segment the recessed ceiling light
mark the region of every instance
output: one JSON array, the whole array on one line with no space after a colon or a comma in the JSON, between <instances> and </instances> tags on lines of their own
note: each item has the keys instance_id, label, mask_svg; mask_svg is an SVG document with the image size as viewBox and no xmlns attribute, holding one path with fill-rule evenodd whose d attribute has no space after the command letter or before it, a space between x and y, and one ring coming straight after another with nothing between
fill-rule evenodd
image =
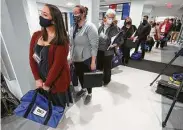
<instances>
[{"instance_id":1,"label":"recessed ceiling light","mask_svg":"<svg viewBox=\"0 0 183 130\"><path fill-rule=\"evenodd\" d=\"M74 6L74 3L70 2L69 3L68 1L67 6Z\"/></svg>"}]
</instances>

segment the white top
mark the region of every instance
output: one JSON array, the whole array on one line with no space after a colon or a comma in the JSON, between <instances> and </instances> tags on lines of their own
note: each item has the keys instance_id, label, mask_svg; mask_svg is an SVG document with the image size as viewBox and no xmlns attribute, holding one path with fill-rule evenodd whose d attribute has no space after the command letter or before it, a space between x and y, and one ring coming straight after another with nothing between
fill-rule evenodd
<instances>
[{"instance_id":1,"label":"white top","mask_svg":"<svg viewBox=\"0 0 183 130\"><path fill-rule=\"evenodd\" d=\"M152 27L154 28L151 28L150 35L150 37L154 37L154 36L156 33L156 27Z\"/></svg>"},{"instance_id":2,"label":"white top","mask_svg":"<svg viewBox=\"0 0 183 130\"><path fill-rule=\"evenodd\" d=\"M164 24L161 29L161 32L165 33L163 32L165 32L166 24Z\"/></svg>"}]
</instances>

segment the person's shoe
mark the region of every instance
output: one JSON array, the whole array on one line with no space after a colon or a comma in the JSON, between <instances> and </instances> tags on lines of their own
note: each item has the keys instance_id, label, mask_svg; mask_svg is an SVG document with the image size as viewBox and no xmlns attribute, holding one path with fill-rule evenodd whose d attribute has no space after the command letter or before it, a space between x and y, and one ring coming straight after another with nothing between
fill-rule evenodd
<instances>
[{"instance_id":1,"label":"person's shoe","mask_svg":"<svg viewBox=\"0 0 183 130\"><path fill-rule=\"evenodd\" d=\"M91 101L92 97L93 96L88 94L85 99L84 102L85 105L89 104Z\"/></svg>"},{"instance_id":2,"label":"person's shoe","mask_svg":"<svg viewBox=\"0 0 183 130\"><path fill-rule=\"evenodd\" d=\"M83 90L83 89L77 93L76 96L78 98L82 97L86 92L86 90Z\"/></svg>"}]
</instances>

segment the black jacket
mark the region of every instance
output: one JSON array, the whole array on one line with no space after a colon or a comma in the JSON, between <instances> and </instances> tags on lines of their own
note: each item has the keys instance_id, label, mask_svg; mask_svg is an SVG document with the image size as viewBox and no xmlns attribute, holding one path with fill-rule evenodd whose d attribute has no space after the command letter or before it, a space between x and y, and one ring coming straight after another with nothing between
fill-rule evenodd
<instances>
[{"instance_id":1,"label":"black jacket","mask_svg":"<svg viewBox=\"0 0 183 130\"><path fill-rule=\"evenodd\" d=\"M128 28L125 26L124 25L121 29L122 32L123 30L123 36L124 40L125 40L131 37L135 31L135 29L133 25L129 28Z\"/></svg>"},{"instance_id":2,"label":"black jacket","mask_svg":"<svg viewBox=\"0 0 183 130\"><path fill-rule=\"evenodd\" d=\"M150 33L151 29L151 25L148 23L145 24L145 25L142 23L141 23L138 28L136 32L135 36L138 36L138 38L140 41L143 40L147 40L147 37Z\"/></svg>"},{"instance_id":3,"label":"black jacket","mask_svg":"<svg viewBox=\"0 0 183 130\"><path fill-rule=\"evenodd\" d=\"M106 31L105 33L107 37L107 39L105 40L99 37L99 51L100 49L100 44L104 44L105 41L106 45L106 49L110 46L111 42L111 38L119 33L119 30L117 26L113 24L106 30ZM113 44L117 44L119 47L123 42L123 38L121 37L116 37L113 43ZM105 56L113 55L114 53L114 49L110 49L105 51ZM98 34L100 35L100 34L104 29L104 25L101 25L98 30Z\"/></svg>"},{"instance_id":4,"label":"black jacket","mask_svg":"<svg viewBox=\"0 0 183 130\"><path fill-rule=\"evenodd\" d=\"M180 32L182 24L181 23L177 23L176 26L175 31Z\"/></svg>"}]
</instances>

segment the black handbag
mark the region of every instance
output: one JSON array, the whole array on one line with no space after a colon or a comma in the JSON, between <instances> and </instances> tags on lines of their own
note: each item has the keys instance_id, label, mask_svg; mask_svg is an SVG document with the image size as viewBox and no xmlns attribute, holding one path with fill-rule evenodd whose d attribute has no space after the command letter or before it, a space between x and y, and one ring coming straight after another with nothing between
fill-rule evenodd
<instances>
[{"instance_id":1,"label":"black handbag","mask_svg":"<svg viewBox=\"0 0 183 130\"><path fill-rule=\"evenodd\" d=\"M139 41L138 39L134 41L131 39L127 39L126 41L126 45L125 43L126 47L131 48L136 48Z\"/></svg>"},{"instance_id":2,"label":"black handbag","mask_svg":"<svg viewBox=\"0 0 183 130\"><path fill-rule=\"evenodd\" d=\"M102 87L103 85L103 72L101 71L95 71L97 72L92 72L84 73L84 83L83 87L86 88L87 88Z\"/></svg>"}]
</instances>

